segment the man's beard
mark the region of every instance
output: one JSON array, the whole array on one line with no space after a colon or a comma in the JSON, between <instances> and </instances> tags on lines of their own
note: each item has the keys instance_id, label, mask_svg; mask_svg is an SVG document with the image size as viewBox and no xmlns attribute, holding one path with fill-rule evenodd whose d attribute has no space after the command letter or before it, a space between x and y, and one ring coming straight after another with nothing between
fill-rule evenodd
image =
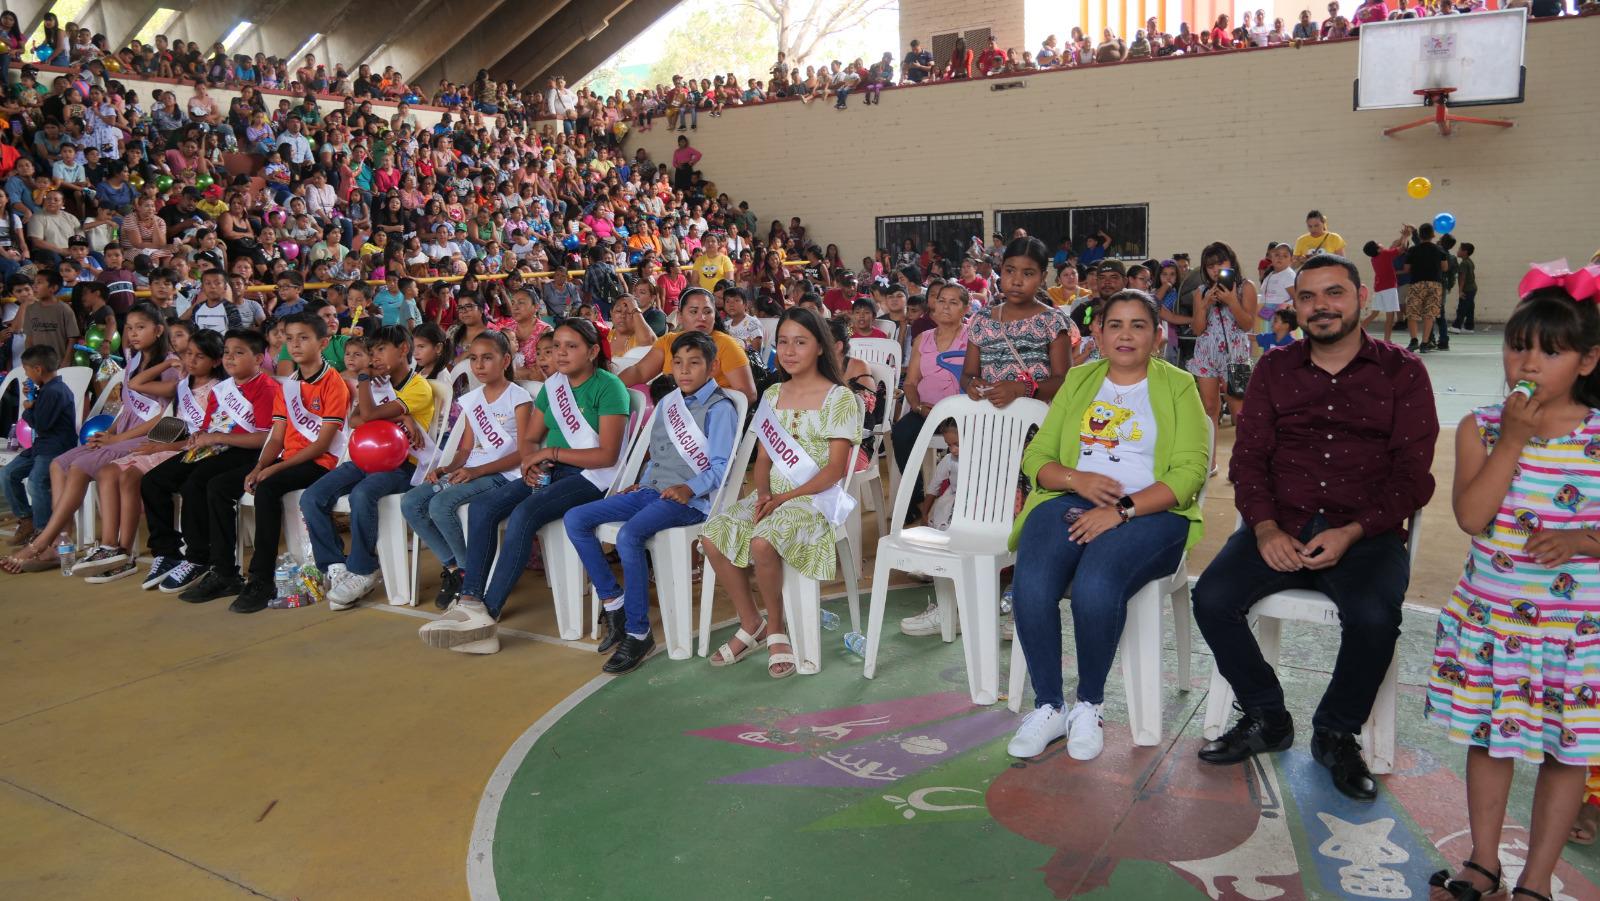
<instances>
[{"instance_id":1,"label":"man's beard","mask_svg":"<svg viewBox=\"0 0 1600 901\"><path fill-rule=\"evenodd\" d=\"M1347 319L1342 318L1338 320L1341 326L1337 332L1330 334L1318 334L1310 328L1315 320L1308 322L1305 332L1309 340L1315 343L1324 345L1337 343L1359 328L1360 316L1359 310L1355 315Z\"/></svg>"}]
</instances>

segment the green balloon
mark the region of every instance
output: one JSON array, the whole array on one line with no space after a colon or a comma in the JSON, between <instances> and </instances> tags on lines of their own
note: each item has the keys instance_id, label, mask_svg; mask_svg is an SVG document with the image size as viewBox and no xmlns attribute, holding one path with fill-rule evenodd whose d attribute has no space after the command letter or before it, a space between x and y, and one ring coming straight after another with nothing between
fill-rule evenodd
<instances>
[{"instance_id":1,"label":"green balloon","mask_svg":"<svg viewBox=\"0 0 1600 901\"><path fill-rule=\"evenodd\" d=\"M90 353L79 350L73 353L73 366L89 367L93 365L92 356Z\"/></svg>"},{"instance_id":2,"label":"green balloon","mask_svg":"<svg viewBox=\"0 0 1600 901\"><path fill-rule=\"evenodd\" d=\"M111 354L119 354L122 348L122 338L119 331L113 331L109 337L110 351Z\"/></svg>"},{"instance_id":3,"label":"green balloon","mask_svg":"<svg viewBox=\"0 0 1600 901\"><path fill-rule=\"evenodd\" d=\"M156 185L159 191L164 192L170 190L174 182L173 178L169 175L161 175L156 180Z\"/></svg>"},{"instance_id":4,"label":"green balloon","mask_svg":"<svg viewBox=\"0 0 1600 901\"><path fill-rule=\"evenodd\" d=\"M197 176L195 181L196 187L203 191L214 183L214 179L210 174L202 173Z\"/></svg>"}]
</instances>

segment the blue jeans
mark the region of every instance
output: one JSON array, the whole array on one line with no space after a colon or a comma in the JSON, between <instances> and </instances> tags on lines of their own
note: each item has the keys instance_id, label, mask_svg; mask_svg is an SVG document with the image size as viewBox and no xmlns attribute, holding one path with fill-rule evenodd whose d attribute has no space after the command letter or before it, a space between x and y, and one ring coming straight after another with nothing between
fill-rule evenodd
<instances>
[{"instance_id":1,"label":"blue jeans","mask_svg":"<svg viewBox=\"0 0 1600 901\"><path fill-rule=\"evenodd\" d=\"M602 600L609 601L622 596L627 615L626 631L637 636L650 631L648 591L651 575L646 543L655 534L666 529L704 522L705 515L691 506L663 499L655 489L641 488L570 509L564 517L567 536L574 546L595 589ZM624 522L617 538L616 548L622 564L624 584L619 587L594 533L597 527L610 522Z\"/></svg>"},{"instance_id":2,"label":"blue jeans","mask_svg":"<svg viewBox=\"0 0 1600 901\"><path fill-rule=\"evenodd\" d=\"M381 497L408 491L414 464L408 460L398 470L368 474L351 462L342 463L304 491L300 500L300 508L307 526L317 567L325 571L334 563L344 563L351 573L365 576L377 571L376 545L378 533L378 504ZM351 548L347 558L331 515L338 498L349 495L351 538Z\"/></svg>"},{"instance_id":3,"label":"blue jeans","mask_svg":"<svg viewBox=\"0 0 1600 901\"><path fill-rule=\"evenodd\" d=\"M551 472L551 484L536 490L521 480L512 481L478 496L468 504L469 536L467 543L466 573L462 594L482 601L490 614L498 617L510 593L523 573L539 528L562 518L568 510L601 498L605 493L581 476L582 470L559 463ZM500 547L500 561L489 573L496 551L496 534L501 521L506 523L506 533Z\"/></svg>"},{"instance_id":4,"label":"blue jeans","mask_svg":"<svg viewBox=\"0 0 1600 901\"><path fill-rule=\"evenodd\" d=\"M1031 511L1020 536L1012 586L1016 638L1022 645L1038 706L1064 707L1061 650L1060 601L1070 588L1079 680L1077 699L1096 704L1103 703L1105 683L1120 642L1128 600L1151 580L1170 575L1181 561L1188 530L1188 519L1170 511L1136 517L1082 545L1070 541L1063 518L1071 508L1090 509L1094 504L1071 493L1048 501Z\"/></svg>"},{"instance_id":5,"label":"blue jeans","mask_svg":"<svg viewBox=\"0 0 1600 901\"><path fill-rule=\"evenodd\" d=\"M4 494L10 509L20 518L31 518L35 528L42 528L48 521L52 507L52 496L49 472L51 458L24 452L6 465L4 472Z\"/></svg>"},{"instance_id":6,"label":"blue jeans","mask_svg":"<svg viewBox=\"0 0 1600 901\"><path fill-rule=\"evenodd\" d=\"M402 512L413 530L446 567L458 565L466 559L467 551L465 533L458 509L476 496L507 484L509 480L498 474L490 474L461 484L443 485L424 484L411 488L402 499Z\"/></svg>"}]
</instances>

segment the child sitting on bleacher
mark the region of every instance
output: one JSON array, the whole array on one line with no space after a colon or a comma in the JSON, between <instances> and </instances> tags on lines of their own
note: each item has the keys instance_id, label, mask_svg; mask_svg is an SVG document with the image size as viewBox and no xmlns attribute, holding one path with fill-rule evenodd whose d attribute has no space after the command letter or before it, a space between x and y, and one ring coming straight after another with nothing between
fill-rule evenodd
<instances>
[{"instance_id":1,"label":"child sitting on bleacher","mask_svg":"<svg viewBox=\"0 0 1600 901\"><path fill-rule=\"evenodd\" d=\"M50 463L55 457L77 445L77 431L73 393L57 375L61 356L49 345L36 345L22 352L22 363L27 377L34 386L24 399L21 418L33 432L33 442L15 457L4 469L4 492L10 508L19 520L14 543L28 542L46 525L51 509ZM5 561L5 571L15 573L22 571L21 561L14 556Z\"/></svg>"},{"instance_id":2,"label":"child sitting on bleacher","mask_svg":"<svg viewBox=\"0 0 1600 901\"><path fill-rule=\"evenodd\" d=\"M209 573L213 558L232 560L233 546L218 547L222 537L209 516L211 497L236 502L271 428L272 412L282 392L275 378L262 370L267 340L257 331L233 328L224 335L223 367L230 378L219 381L211 390L202 429L189 439L187 450L148 471L140 486L149 532L148 545L155 559L142 587L159 587L165 593L186 592ZM175 519L174 498L181 497L181 532Z\"/></svg>"},{"instance_id":3,"label":"child sitting on bleacher","mask_svg":"<svg viewBox=\"0 0 1600 901\"><path fill-rule=\"evenodd\" d=\"M783 627L783 568L786 562L807 579L832 580L836 569L835 528L843 523L854 504L838 485L849 469L853 448L861 440L861 403L844 383L831 331L813 311L795 308L782 315L775 342L777 362L783 371L782 381L765 391L751 426L760 438L751 480L755 488L728 511L707 521L702 544L705 555L732 599L741 624L730 643L724 643L710 660L712 666L727 666L746 658L764 636L769 653L768 673L775 679L795 674L798 662ZM768 618L761 617L750 589L749 571L753 565Z\"/></svg>"},{"instance_id":4,"label":"child sitting on bleacher","mask_svg":"<svg viewBox=\"0 0 1600 901\"><path fill-rule=\"evenodd\" d=\"M529 430L534 400L524 388L508 379L512 354L510 340L501 332L489 330L480 333L468 346L466 358L480 386L461 398L460 407L468 425L451 460L442 460L425 476L425 482L410 489L402 501L402 511L414 531L443 564L435 607L446 610L460 594L464 580L463 565L466 559L466 536L459 509L475 496L521 478L518 439Z\"/></svg>"},{"instance_id":5,"label":"child sitting on bleacher","mask_svg":"<svg viewBox=\"0 0 1600 901\"><path fill-rule=\"evenodd\" d=\"M636 484L611 497L570 509L564 517L566 531L604 605L608 633L597 650L602 653L616 649L602 669L615 675L636 669L654 647L649 620L650 567L645 546L658 531L704 522L734 449L740 426L734 404L712 379L717 347L711 336L697 330L681 333L672 343L672 375L677 389L659 401L649 441L650 460ZM619 586L594 532L601 523L624 522L615 544L623 569L623 584Z\"/></svg>"},{"instance_id":6,"label":"child sitting on bleacher","mask_svg":"<svg viewBox=\"0 0 1600 901\"><path fill-rule=\"evenodd\" d=\"M282 383L282 391L274 406L271 431L255 465L244 479L243 488L254 495L255 541L246 579L240 579L232 552L213 560L213 568L222 578L203 582L195 590L195 601L238 595L228 608L235 613L252 613L264 609L275 594L274 571L282 529L284 495L310 487L336 466L346 440L342 431L350 394L343 380L322 355L328 338L326 321L314 313L300 312L281 320L287 348L297 370ZM217 544L231 549L237 541L235 503L222 496L211 496L213 528L226 532Z\"/></svg>"},{"instance_id":7,"label":"child sitting on bleacher","mask_svg":"<svg viewBox=\"0 0 1600 901\"><path fill-rule=\"evenodd\" d=\"M378 502L383 496L408 491L420 457L413 453L394 470L367 474L353 462L344 462L312 484L301 496L300 507L309 532L316 565L328 578L327 598L331 610L349 609L374 588L379 579L376 552L378 532ZM382 375L362 380L348 424L352 432L368 421L392 420L406 432L412 447L430 455L433 451L428 435L435 413L433 388L427 379L411 370L411 336L404 326L390 325L377 328L367 342L375 368ZM349 494L351 533L350 551L347 555L332 516L336 502Z\"/></svg>"}]
</instances>

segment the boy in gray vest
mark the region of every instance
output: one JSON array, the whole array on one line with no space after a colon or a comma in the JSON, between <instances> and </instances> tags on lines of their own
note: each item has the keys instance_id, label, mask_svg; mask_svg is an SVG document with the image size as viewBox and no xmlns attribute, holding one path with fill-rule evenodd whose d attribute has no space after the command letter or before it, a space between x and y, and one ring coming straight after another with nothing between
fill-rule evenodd
<instances>
[{"instance_id":1,"label":"boy in gray vest","mask_svg":"<svg viewBox=\"0 0 1600 901\"><path fill-rule=\"evenodd\" d=\"M573 508L564 516L565 528L605 609L603 620L608 630L597 651L614 652L603 668L606 673L621 674L637 668L655 647L649 620L650 569L645 545L661 530L704 522L733 453L740 423L734 403L712 380L716 354L716 343L705 332L687 331L672 342L672 373L677 389L658 403L649 440L649 460L637 483L610 497ZM624 522L615 546L623 568L623 586L617 583L594 532L603 523Z\"/></svg>"}]
</instances>

